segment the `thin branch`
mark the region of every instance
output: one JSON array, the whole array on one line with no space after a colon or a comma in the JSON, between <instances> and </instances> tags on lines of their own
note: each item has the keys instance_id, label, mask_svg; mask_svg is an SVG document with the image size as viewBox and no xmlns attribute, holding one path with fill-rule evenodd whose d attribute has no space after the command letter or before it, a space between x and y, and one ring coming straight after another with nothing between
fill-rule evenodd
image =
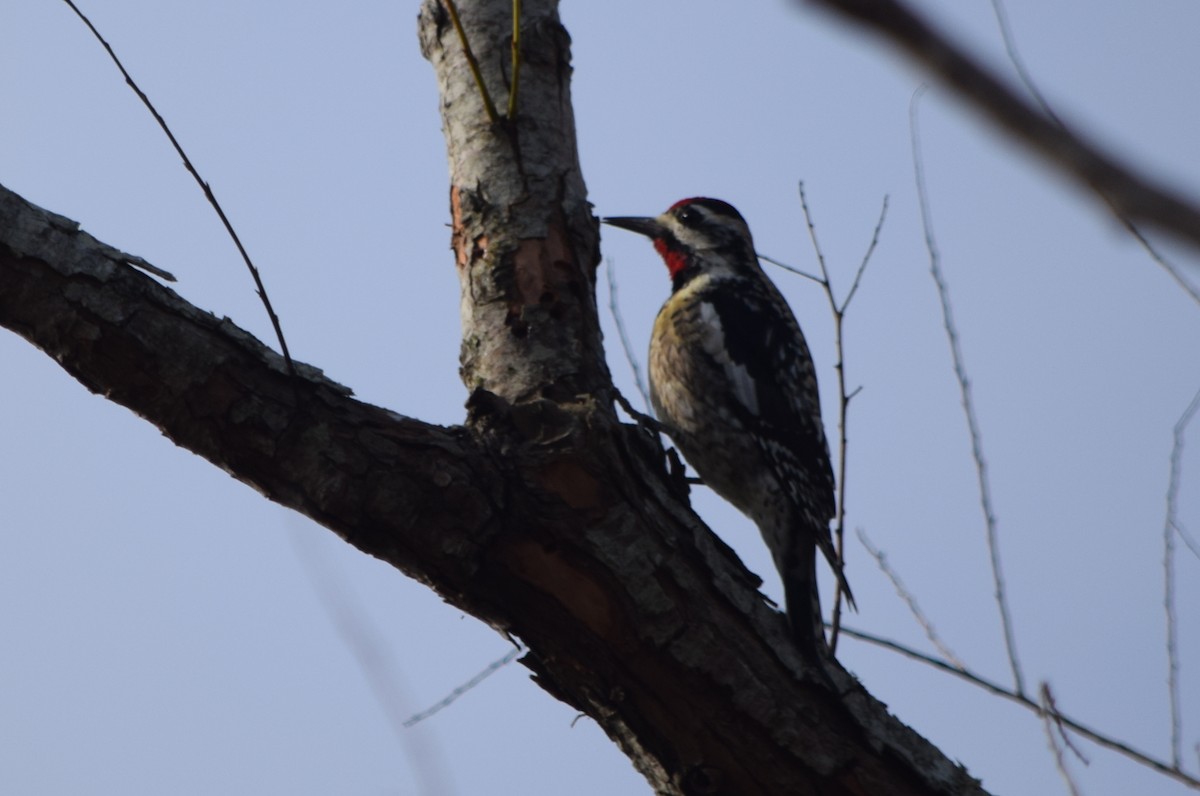
<instances>
[{"instance_id":1,"label":"thin branch","mask_svg":"<svg viewBox=\"0 0 1200 796\"><path fill-rule=\"evenodd\" d=\"M1048 683L1044 681L1040 684L1039 693L1039 698L1044 708L1051 713L1061 741L1084 765L1090 765L1090 761L1074 743L1067 733L1067 729L1062 721L1061 713L1058 709L1053 693Z\"/></svg>"},{"instance_id":2,"label":"thin branch","mask_svg":"<svg viewBox=\"0 0 1200 796\"><path fill-rule=\"evenodd\" d=\"M169 282L177 282L176 277L170 272L153 265L140 257L126 254L125 263L143 270Z\"/></svg>"},{"instance_id":3,"label":"thin branch","mask_svg":"<svg viewBox=\"0 0 1200 796\"><path fill-rule=\"evenodd\" d=\"M1200 559L1200 543L1192 535L1187 526L1183 524L1182 520L1176 519L1173 524L1176 532L1194 556Z\"/></svg>"},{"instance_id":4,"label":"thin branch","mask_svg":"<svg viewBox=\"0 0 1200 796\"><path fill-rule=\"evenodd\" d=\"M1053 704L1053 699L1047 683L1042 683L1040 691L1041 701L1041 716L1048 743L1055 760L1056 767L1064 781L1071 796L1081 796L1079 791L1067 767L1063 750L1063 744L1079 754L1067 737L1060 718Z\"/></svg>"},{"instance_id":5,"label":"thin branch","mask_svg":"<svg viewBox=\"0 0 1200 796\"><path fill-rule=\"evenodd\" d=\"M830 283L828 271L823 253L816 235L815 226L810 210L807 204L806 195L803 181L799 181L798 188L801 205L810 239L820 267L821 275L818 280L822 285L828 287Z\"/></svg>"},{"instance_id":6,"label":"thin branch","mask_svg":"<svg viewBox=\"0 0 1200 796\"><path fill-rule=\"evenodd\" d=\"M489 121L495 125L499 120L499 114L487 88L477 60L472 50L459 16L455 0L441 0L450 15L452 24L458 36L471 73L482 98Z\"/></svg>"},{"instance_id":7,"label":"thin branch","mask_svg":"<svg viewBox=\"0 0 1200 796\"><path fill-rule=\"evenodd\" d=\"M874 229L871 240L853 280L851 288L838 310L841 314L845 314L860 285L862 277L876 249L889 206L889 198L886 194L883 199L880 216Z\"/></svg>"},{"instance_id":8,"label":"thin branch","mask_svg":"<svg viewBox=\"0 0 1200 796\"><path fill-rule=\"evenodd\" d=\"M758 259L762 260L791 273L811 280L819 284L823 284L822 277L812 274L763 254L755 252Z\"/></svg>"},{"instance_id":9,"label":"thin branch","mask_svg":"<svg viewBox=\"0 0 1200 796\"><path fill-rule=\"evenodd\" d=\"M1017 47L1015 37L1012 32L1002 0L992 0L992 5L1003 44L1007 54L1020 80L1044 114L1062 129L1062 123L1054 112L1033 80L1031 74L1027 69Z\"/></svg>"},{"instance_id":10,"label":"thin branch","mask_svg":"<svg viewBox=\"0 0 1200 796\"><path fill-rule=\"evenodd\" d=\"M835 12L887 37L939 80L985 114L998 127L1042 156L1049 164L1090 188L1110 207L1117 218L1153 224L1178 236L1195 247L1200 247L1200 208L1192 201L1138 174L1131 168L1102 152L1098 146L1074 133L1018 96L1006 83L971 57L963 48L900 0L804 0L805 5L815 4Z\"/></svg>"},{"instance_id":11,"label":"thin branch","mask_svg":"<svg viewBox=\"0 0 1200 796\"><path fill-rule=\"evenodd\" d=\"M259 272L251 260L245 248L208 183L203 179L161 115L125 68L109 44L92 23L71 0L63 0L84 23L107 52L127 83L146 107L167 137L185 166L202 190L206 198L215 211L240 254L254 281L257 293L267 313L276 335L288 370L292 375L296 375L296 369L289 352L278 317L273 309Z\"/></svg>"},{"instance_id":12,"label":"thin branch","mask_svg":"<svg viewBox=\"0 0 1200 796\"><path fill-rule=\"evenodd\" d=\"M1047 117L1062 128L1063 124L1035 83L1018 51L1002 0L991 0L1001 37L1010 60L1021 82ZM1132 220L1126 216L1121 216L1120 221L1127 230L1139 243L1151 258L1171 276L1181 288L1191 296L1193 300L1200 304L1200 289L1190 283L1176 266L1164 258L1143 234Z\"/></svg>"},{"instance_id":13,"label":"thin branch","mask_svg":"<svg viewBox=\"0 0 1200 796\"><path fill-rule=\"evenodd\" d=\"M923 87L915 91L910 108L910 126L917 191L931 273L937 287L942 310L944 326L950 346L954 370L960 389L961 399L968 426L985 524L996 599L1001 619L1006 649L1017 692L1024 694L1023 676L1018 660L1000 558L997 529L981 436L969 381L952 311L949 289L940 265L940 258L933 231L917 124L918 103L924 91Z\"/></svg>"},{"instance_id":14,"label":"thin branch","mask_svg":"<svg viewBox=\"0 0 1200 796\"><path fill-rule=\"evenodd\" d=\"M940 637L933 625L918 604L915 597L888 562L886 555L874 545L862 528L857 528L856 533L860 541L877 563L883 573L887 576L900 597L904 600L913 616L925 633L927 638L946 660L962 671L967 671L966 666Z\"/></svg>"},{"instance_id":15,"label":"thin branch","mask_svg":"<svg viewBox=\"0 0 1200 796\"><path fill-rule=\"evenodd\" d=\"M647 412L652 411L649 392L644 379L642 369L637 359L619 307L617 282L615 278L613 262L610 258L607 262L606 277L608 289L608 305L617 329L619 339L627 362L633 374L636 386L642 397ZM626 411L633 411L630 407Z\"/></svg>"},{"instance_id":16,"label":"thin branch","mask_svg":"<svg viewBox=\"0 0 1200 796\"><path fill-rule=\"evenodd\" d=\"M1178 767L1181 763L1181 700L1179 690L1179 658L1176 602L1174 529L1170 520L1171 506L1168 510L1168 520L1164 529L1163 567L1164 571L1163 602L1166 624L1167 692L1168 699L1172 762ZM1175 459L1173 451L1171 489L1175 488ZM1177 436L1175 445L1178 451L1180 441ZM1168 495L1169 504L1173 502L1173 495Z\"/></svg>"},{"instance_id":17,"label":"thin branch","mask_svg":"<svg viewBox=\"0 0 1200 796\"><path fill-rule=\"evenodd\" d=\"M1044 709L1040 704L1013 690L969 671L957 667L949 662L917 651L891 640L848 627L843 626L842 632L849 637L887 649L945 672L949 673L990 693L1015 703L1041 716ZM1181 769L1121 742L1100 733L1056 710L1055 716L1063 725L1100 746L1116 752L1136 762L1193 788L1200 788L1200 779L1185 772Z\"/></svg>"},{"instance_id":18,"label":"thin branch","mask_svg":"<svg viewBox=\"0 0 1200 796\"><path fill-rule=\"evenodd\" d=\"M507 111L507 119L511 121L516 119L520 69L522 61L520 35L521 0L512 0L513 11L512 16L511 59L512 69Z\"/></svg>"},{"instance_id":19,"label":"thin branch","mask_svg":"<svg viewBox=\"0 0 1200 796\"><path fill-rule=\"evenodd\" d=\"M802 180L798 185L799 196L805 221L821 273L820 281L834 316L836 371L838 379L839 397L838 427L839 431L839 450L837 484L837 504L833 537L838 567L844 566L844 528L846 493L847 432L846 425L848 403L845 387L843 339L843 315L839 310L825 259L816 234L814 221L807 200ZM839 577L835 590L834 603L831 614L830 655L836 654L842 615L843 588Z\"/></svg>"},{"instance_id":20,"label":"thin branch","mask_svg":"<svg viewBox=\"0 0 1200 796\"><path fill-rule=\"evenodd\" d=\"M293 515L289 515L289 536L295 554L331 624L359 667L376 703L383 711L424 793L448 793L447 777L437 764L440 758L430 746L430 739L404 731L408 725L404 719L406 697L398 669L378 631L368 620L367 613L350 588L346 579L316 545L315 528L307 527Z\"/></svg>"},{"instance_id":21,"label":"thin branch","mask_svg":"<svg viewBox=\"0 0 1200 796\"><path fill-rule=\"evenodd\" d=\"M1156 263L1165 270L1173 279L1196 303L1200 305L1200 290L1187 279L1183 275L1181 271L1177 266L1166 259L1151 243L1142 233L1133 222L1127 219L1122 219L1122 223L1138 242L1152 259Z\"/></svg>"},{"instance_id":22,"label":"thin branch","mask_svg":"<svg viewBox=\"0 0 1200 796\"><path fill-rule=\"evenodd\" d=\"M1172 761L1177 768L1181 765L1182 756L1181 735L1181 707L1178 679L1179 672L1174 551L1174 537L1180 527L1177 520L1177 502L1184 430L1200 402L1200 391L1175 426L1174 443L1170 463L1170 475L1167 499L1167 517L1164 529L1164 604L1166 619L1168 674L1167 682L1171 732ZM1062 123L1036 85L1018 52L1015 39L1010 28L1002 0L991 0L1004 46L1020 80L1036 101L1045 115L1061 127ZM1128 217L1122 217L1121 221L1152 259L1171 275L1180 287L1200 304L1200 292L1184 278L1177 268L1163 257ZM1051 744L1061 771L1073 793L1075 789L1063 764L1060 751L1051 737ZM1050 698L1048 686L1042 684L1044 698Z\"/></svg>"},{"instance_id":23,"label":"thin branch","mask_svg":"<svg viewBox=\"0 0 1200 796\"><path fill-rule=\"evenodd\" d=\"M834 535L837 565L844 566L844 547L847 486L847 458L848 446L847 425L849 402L861 390L861 386L848 393L845 380L843 323L846 311L859 286L864 272L876 248L887 212L888 200L885 195L880 216L874 228L871 241L854 277L851 289L841 304L837 301L825 258L817 237L814 221L808 204L803 182L798 185L801 205L809 235L821 270L821 276L817 277L763 256L759 257L786 270L814 280L822 286L834 318L836 361L835 368L838 378L839 406L839 453L837 483L838 496ZM831 653L836 653L842 610L842 600L844 595L853 607L853 598L843 591L842 579L838 578L832 613L830 647Z\"/></svg>"},{"instance_id":24,"label":"thin branch","mask_svg":"<svg viewBox=\"0 0 1200 796\"><path fill-rule=\"evenodd\" d=\"M451 693L434 705L427 709L410 717L403 723L404 727L409 728L424 720L429 718L447 707L463 695L474 688L501 668L516 659L521 651L521 647L515 646L500 658L492 662L483 670L462 685L455 688Z\"/></svg>"},{"instance_id":25,"label":"thin branch","mask_svg":"<svg viewBox=\"0 0 1200 796\"><path fill-rule=\"evenodd\" d=\"M1187 428L1200 407L1200 391L1197 391L1174 426L1172 451L1170 457L1168 488L1166 499L1166 520L1164 526L1164 605L1166 617L1168 672L1167 684L1170 713L1172 760L1177 767L1181 764L1182 754L1181 700L1179 689L1178 633L1176 607L1176 592L1174 558L1174 539L1180 528L1178 517L1178 501L1181 479L1183 454Z\"/></svg>"}]
</instances>

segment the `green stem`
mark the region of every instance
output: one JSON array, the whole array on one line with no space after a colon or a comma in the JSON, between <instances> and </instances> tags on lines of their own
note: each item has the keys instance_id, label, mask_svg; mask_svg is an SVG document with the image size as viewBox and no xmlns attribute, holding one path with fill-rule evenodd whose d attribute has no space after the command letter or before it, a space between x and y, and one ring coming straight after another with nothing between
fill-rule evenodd
<instances>
[{"instance_id":1,"label":"green stem","mask_svg":"<svg viewBox=\"0 0 1200 796\"><path fill-rule=\"evenodd\" d=\"M451 18L452 23L463 47L465 56L474 79L480 92L490 122L494 124L499 121L499 115L487 89L477 61L470 46L459 16L454 0L443 0Z\"/></svg>"},{"instance_id":2,"label":"green stem","mask_svg":"<svg viewBox=\"0 0 1200 796\"><path fill-rule=\"evenodd\" d=\"M522 63L520 47L520 30L521 0L513 0L513 25L511 43L511 54L512 68L511 81L507 111L507 118L511 121L515 119L518 93L520 68Z\"/></svg>"}]
</instances>

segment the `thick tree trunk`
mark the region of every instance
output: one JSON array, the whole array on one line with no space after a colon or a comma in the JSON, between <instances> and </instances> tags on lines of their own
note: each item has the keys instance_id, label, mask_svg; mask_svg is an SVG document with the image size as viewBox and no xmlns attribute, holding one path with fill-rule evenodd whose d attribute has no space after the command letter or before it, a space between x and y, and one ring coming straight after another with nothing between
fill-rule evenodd
<instances>
[{"instance_id":1,"label":"thick tree trunk","mask_svg":"<svg viewBox=\"0 0 1200 796\"><path fill-rule=\"evenodd\" d=\"M687 507L686 488L668 476L661 448L647 432L618 422L600 340L593 287L599 240L577 162L569 89L569 40L551 0L525 1L521 24L524 60L516 118L490 123L443 5L427 1L420 14L421 46L437 72L449 155L455 264L462 280L463 371L471 412L464 427L440 428L362 403L309 367L289 376L278 356L243 331L196 308L127 264L125 255L92 239L73 224L0 189L0 323L37 345L88 388L130 408L183 446L433 588L447 600L529 646L523 661L545 690L595 719L643 772L656 792L667 794L982 794L966 772L892 717L849 676L836 670L837 695L806 667L789 640L784 619L757 591L757 581ZM459 0L462 22L498 107L506 104L511 4L508 0Z\"/></svg>"}]
</instances>

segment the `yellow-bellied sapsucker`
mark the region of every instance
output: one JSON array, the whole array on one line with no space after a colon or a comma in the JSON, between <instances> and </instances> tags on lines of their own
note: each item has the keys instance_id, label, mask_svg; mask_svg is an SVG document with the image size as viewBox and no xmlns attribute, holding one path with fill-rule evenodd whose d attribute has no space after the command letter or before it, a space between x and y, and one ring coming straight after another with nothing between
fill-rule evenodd
<instances>
[{"instance_id":1,"label":"yellow-bellied sapsucker","mask_svg":"<svg viewBox=\"0 0 1200 796\"><path fill-rule=\"evenodd\" d=\"M734 207L718 199L696 198L682 200L658 217L609 217L603 222L648 236L667 265L674 289L654 321L648 368L653 406L666 431L706 484L756 522L781 575L789 620L799 643L811 654L823 654L826 649L816 577L816 549L820 547L852 602L832 541L828 523L835 513L834 480L821 417L815 369L803 334L789 306L759 265L748 225Z\"/></svg>"}]
</instances>

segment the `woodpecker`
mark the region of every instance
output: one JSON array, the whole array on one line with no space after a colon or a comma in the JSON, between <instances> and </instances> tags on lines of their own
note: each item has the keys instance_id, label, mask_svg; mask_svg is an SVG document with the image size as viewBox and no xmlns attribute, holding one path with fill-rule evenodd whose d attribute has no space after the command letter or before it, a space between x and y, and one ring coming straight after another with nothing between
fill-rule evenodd
<instances>
[{"instance_id":1,"label":"woodpecker","mask_svg":"<svg viewBox=\"0 0 1200 796\"><path fill-rule=\"evenodd\" d=\"M836 575L851 606L853 599L832 542L829 525L835 509L834 479L821 416L815 369L803 333L789 306L759 264L748 225L733 205L709 197L680 200L658 217L607 217L604 223L648 236L666 264L673 289L654 321L649 357L651 401L664 429L703 482L756 523L780 573L792 632L803 650L812 655L827 655L816 576L816 551L819 547Z\"/></svg>"}]
</instances>

